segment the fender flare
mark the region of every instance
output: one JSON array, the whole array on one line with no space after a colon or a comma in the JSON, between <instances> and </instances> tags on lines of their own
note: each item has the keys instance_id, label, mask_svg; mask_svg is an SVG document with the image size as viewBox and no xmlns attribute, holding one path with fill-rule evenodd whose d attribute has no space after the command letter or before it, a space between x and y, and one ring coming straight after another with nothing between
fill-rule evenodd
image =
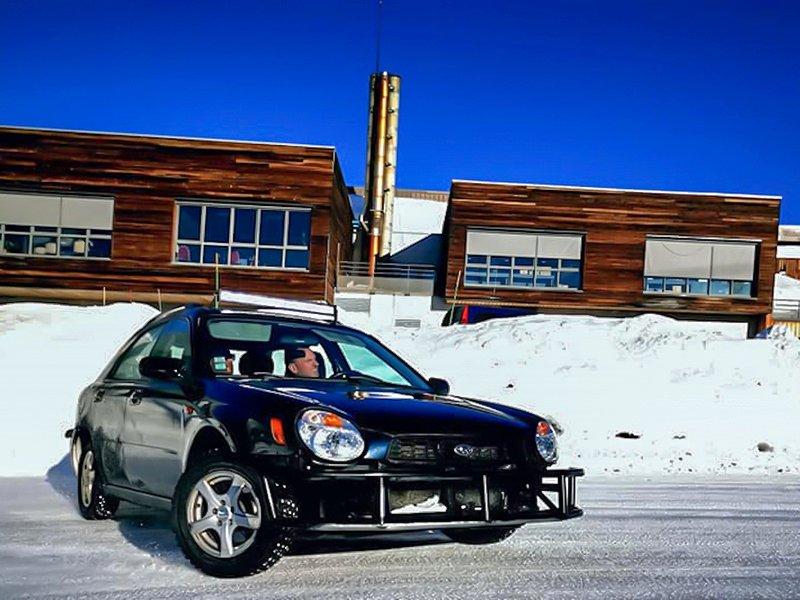
<instances>
[{"instance_id":1,"label":"fender flare","mask_svg":"<svg viewBox=\"0 0 800 600\"><path fill-rule=\"evenodd\" d=\"M192 424L185 441L181 458L181 473L185 472L188 460L191 450L198 435L210 429L223 438L232 454L236 453L237 449L232 437L218 420L210 418L206 418L201 421L195 421L196 425Z\"/></svg>"}]
</instances>

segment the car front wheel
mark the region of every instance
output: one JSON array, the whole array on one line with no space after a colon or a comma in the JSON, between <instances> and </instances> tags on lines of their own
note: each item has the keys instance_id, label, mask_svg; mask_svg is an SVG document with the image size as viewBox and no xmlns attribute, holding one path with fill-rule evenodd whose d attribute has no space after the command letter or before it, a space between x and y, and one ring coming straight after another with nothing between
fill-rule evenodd
<instances>
[{"instance_id":1,"label":"car front wheel","mask_svg":"<svg viewBox=\"0 0 800 600\"><path fill-rule=\"evenodd\" d=\"M445 529L441 530L447 537L456 542L464 544L479 545L496 543L506 539L514 533L518 527L500 527L496 528L463 528Z\"/></svg>"},{"instance_id":2,"label":"car front wheel","mask_svg":"<svg viewBox=\"0 0 800 600\"><path fill-rule=\"evenodd\" d=\"M270 568L288 551L292 536L292 529L275 525L271 520L266 491L262 477L254 469L217 457L210 457L187 470L179 480L173 501L173 516L176 524L179 544L190 562L204 572L217 577L238 577L252 575Z\"/></svg>"},{"instance_id":3,"label":"car front wheel","mask_svg":"<svg viewBox=\"0 0 800 600\"><path fill-rule=\"evenodd\" d=\"M86 519L93 520L107 519L113 517L119 505L119 499L105 495L103 487L102 471L90 442L82 443L78 463L77 484L78 504L81 515Z\"/></svg>"}]
</instances>

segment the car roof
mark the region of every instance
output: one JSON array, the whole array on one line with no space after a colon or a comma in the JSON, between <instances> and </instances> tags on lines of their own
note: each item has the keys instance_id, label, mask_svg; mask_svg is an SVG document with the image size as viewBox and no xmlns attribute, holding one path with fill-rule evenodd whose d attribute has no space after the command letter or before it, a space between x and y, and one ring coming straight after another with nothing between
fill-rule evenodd
<instances>
[{"instance_id":1,"label":"car roof","mask_svg":"<svg viewBox=\"0 0 800 600\"><path fill-rule=\"evenodd\" d=\"M148 322L148 326L180 316L192 319L213 316L238 316L252 318L267 319L271 321L309 325L323 325L366 335L360 331L337 322L311 318L310 317L281 315L263 311L248 309L223 309L195 304L190 304L165 311L156 316Z\"/></svg>"}]
</instances>

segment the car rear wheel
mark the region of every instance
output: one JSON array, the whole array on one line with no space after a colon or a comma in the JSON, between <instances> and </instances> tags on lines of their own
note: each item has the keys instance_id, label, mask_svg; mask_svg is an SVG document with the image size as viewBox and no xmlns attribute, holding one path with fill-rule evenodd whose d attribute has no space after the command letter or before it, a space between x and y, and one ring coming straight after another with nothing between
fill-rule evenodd
<instances>
[{"instance_id":1,"label":"car rear wheel","mask_svg":"<svg viewBox=\"0 0 800 600\"><path fill-rule=\"evenodd\" d=\"M78 497L78 504L81 515L86 519L93 520L107 519L113 517L119 505L119 499L105 495L103 488L102 470L91 445L88 441L81 445L80 456L78 462L77 487Z\"/></svg>"},{"instance_id":2,"label":"car rear wheel","mask_svg":"<svg viewBox=\"0 0 800 600\"><path fill-rule=\"evenodd\" d=\"M466 528L442 529L442 533L454 541L463 544L479 545L496 543L506 539L512 535L519 527L481 528Z\"/></svg>"},{"instance_id":3,"label":"car rear wheel","mask_svg":"<svg viewBox=\"0 0 800 600\"><path fill-rule=\"evenodd\" d=\"M176 524L179 544L190 562L205 573L218 577L238 577L252 575L270 568L288 551L292 537L292 529L273 524L263 478L254 470L219 457L210 457L187 470L179 480L173 501L173 516Z\"/></svg>"}]
</instances>

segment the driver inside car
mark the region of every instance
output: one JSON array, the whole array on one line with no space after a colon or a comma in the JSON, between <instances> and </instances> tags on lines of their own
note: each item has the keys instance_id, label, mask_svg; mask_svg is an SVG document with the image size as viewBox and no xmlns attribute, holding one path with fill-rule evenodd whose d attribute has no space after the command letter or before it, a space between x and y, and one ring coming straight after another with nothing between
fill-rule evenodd
<instances>
[{"instance_id":1,"label":"driver inside car","mask_svg":"<svg viewBox=\"0 0 800 600\"><path fill-rule=\"evenodd\" d=\"M317 378L320 376L319 365L316 354L308 347L297 347L295 348L289 348L285 350L286 375L289 376L311 378Z\"/></svg>"}]
</instances>

